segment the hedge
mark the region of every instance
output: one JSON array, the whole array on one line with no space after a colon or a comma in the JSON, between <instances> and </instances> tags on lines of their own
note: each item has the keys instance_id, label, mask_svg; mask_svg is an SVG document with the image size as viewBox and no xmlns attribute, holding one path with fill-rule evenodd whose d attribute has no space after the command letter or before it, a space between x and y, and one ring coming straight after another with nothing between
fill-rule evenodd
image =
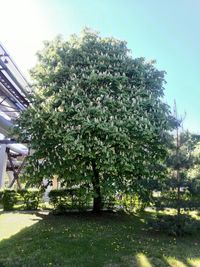
<instances>
[{"instance_id":1,"label":"hedge","mask_svg":"<svg viewBox=\"0 0 200 267\"><path fill-rule=\"evenodd\" d=\"M73 209L81 211L85 210L91 207L92 198L92 194L88 189L84 187L79 187L81 188L60 189L55 189L50 191L49 193L50 203L53 205L55 210L60 211L64 211Z\"/></svg>"},{"instance_id":2,"label":"hedge","mask_svg":"<svg viewBox=\"0 0 200 267\"><path fill-rule=\"evenodd\" d=\"M29 190L25 189L21 190L16 190L7 189L0 191L0 202L3 206L3 210L6 211L10 211L15 209L17 204L21 204L22 207L21 208L25 210L35 210L38 208L40 200L41 200L42 194L40 190L34 189Z\"/></svg>"}]
</instances>

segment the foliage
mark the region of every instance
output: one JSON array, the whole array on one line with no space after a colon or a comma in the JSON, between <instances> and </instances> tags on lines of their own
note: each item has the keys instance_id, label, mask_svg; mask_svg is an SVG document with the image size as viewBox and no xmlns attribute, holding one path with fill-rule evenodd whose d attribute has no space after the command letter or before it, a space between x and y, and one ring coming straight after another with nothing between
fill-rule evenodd
<instances>
[{"instance_id":1,"label":"foliage","mask_svg":"<svg viewBox=\"0 0 200 267\"><path fill-rule=\"evenodd\" d=\"M116 202L116 197L115 195L103 194L102 199L102 207L104 210L108 210L112 211L116 208L117 200Z\"/></svg>"},{"instance_id":2,"label":"foliage","mask_svg":"<svg viewBox=\"0 0 200 267\"><path fill-rule=\"evenodd\" d=\"M91 206L92 194L84 187L78 187L80 188L64 189L54 189L49 192L50 203L53 205L57 213L62 213L71 210L78 210L82 211L85 210Z\"/></svg>"},{"instance_id":3,"label":"foliage","mask_svg":"<svg viewBox=\"0 0 200 267\"><path fill-rule=\"evenodd\" d=\"M14 190L5 189L2 194L2 202L4 211L10 211L14 209L14 206L17 202L17 192Z\"/></svg>"},{"instance_id":4,"label":"foliage","mask_svg":"<svg viewBox=\"0 0 200 267\"><path fill-rule=\"evenodd\" d=\"M129 213L144 211L145 207L151 203L148 201L145 202L140 199L138 195L134 194L125 194L123 195L119 195L117 199L116 204L119 208Z\"/></svg>"},{"instance_id":5,"label":"foliage","mask_svg":"<svg viewBox=\"0 0 200 267\"><path fill-rule=\"evenodd\" d=\"M200 181L198 177L191 177L190 172L195 166L199 165L200 154L195 154L195 149L198 144L198 140L194 139L192 135L187 131L176 132L176 134L174 137L174 142L170 151L167 163L168 164L170 177L166 180L165 187L162 193L162 197L163 197L167 200L177 209L177 213L180 214L182 209L196 208L200 206L199 198L200 188Z\"/></svg>"},{"instance_id":6,"label":"foliage","mask_svg":"<svg viewBox=\"0 0 200 267\"><path fill-rule=\"evenodd\" d=\"M40 190L26 190L26 189L15 191L16 190L4 189L6 190L2 190L1 193L2 197L1 198L1 202L3 206L4 211L8 211L16 209L15 205L20 204L20 209L31 210L36 210L38 207L39 203L41 199L41 194Z\"/></svg>"},{"instance_id":7,"label":"foliage","mask_svg":"<svg viewBox=\"0 0 200 267\"><path fill-rule=\"evenodd\" d=\"M64 213L71 210L80 210L82 211L87 209L91 209L92 197L93 193L87 190L86 188L82 187L83 188L63 189L54 189L49 192L50 203L54 206L56 213ZM129 213L135 213L133 212L143 211L145 207L150 203L148 202L142 202L137 195L116 195L118 196L103 194L102 203L102 209L107 210L122 210Z\"/></svg>"},{"instance_id":8,"label":"foliage","mask_svg":"<svg viewBox=\"0 0 200 267\"><path fill-rule=\"evenodd\" d=\"M93 187L94 211L99 211L102 206L102 192L106 191L112 195L118 191L127 192L132 190L142 197L147 197L154 183L162 176L159 168L154 168L165 156L166 152L165 147L166 132L173 125L168 106L162 102L165 71L157 71L153 61L146 62L144 58L133 58L124 41L120 41L113 38L103 38L86 28L79 37L74 35L66 42L59 38L45 44L44 49L38 53L38 63L32 71L32 76L34 80L34 91L31 97L31 104L21 115L16 124L15 133L22 142L29 142L33 152L29 159L26 170L26 176L31 184L41 184L42 178L52 179L55 174L62 182L63 186L68 187L81 184L83 181Z\"/></svg>"},{"instance_id":9,"label":"foliage","mask_svg":"<svg viewBox=\"0 0 200 267\"><path fill-rule=\"evenodd\" d=\"M168 168L168 176L163 180L163 184L160 196L156 196L154 203L158 209L171 208L175 208L177 212L177 217L166 217L165 223L163 220L158 220L157 224L162 227L168 229L178 235L185 234L185 227L191 225L191 221L182 214L182 210L188 210L195 209L200 207L200 180L198 176L191 176L193 168L198 169L200 160L199 145L200 136L193 135L187 131L183 131L183 120L178 118L176 104L175 102L174 112L174 116L177 122L171 141L168 144L169 150L168 157L166 161L166 164Z\"/></svg>"},{"instance_id":10,"label":"foliage","mask_svg":"<svg viewBox=\"0 0 200 267\"><path fill-rule=\"evenodd\" d=\"M172 236L181 236L193 234L197 232L197 230L200 230L200 222L190 216L186 215L182 215L181 217L181 221L179 221L179 219L177 215L171 215L157 214L156 218L152 219L148 222L149 226L155 231L162 232L166 233Z\"/></svg>"},{"instance_id":11,"label":"foliage","mask_svg":"<svg viewBox=\"0 0 200 267\"><path fill-rule=\"evenodd\" d=\"M36 210L38 208L41 198L41 191L36 189L29 190L23 189L24 190L19 190L18 192L22 198L23 204L25 205L25 209L30 210Z\"/></svg>"},{"instance_id":12,"label":"foliage","mask_svg":"<svg viewBox=\"0 0 200 267\"><path fill-rule=\"evenodd\" d=\"M3 190L0 190L0 205L2 202L3 194Z\"/></svg>"}]
</instances>

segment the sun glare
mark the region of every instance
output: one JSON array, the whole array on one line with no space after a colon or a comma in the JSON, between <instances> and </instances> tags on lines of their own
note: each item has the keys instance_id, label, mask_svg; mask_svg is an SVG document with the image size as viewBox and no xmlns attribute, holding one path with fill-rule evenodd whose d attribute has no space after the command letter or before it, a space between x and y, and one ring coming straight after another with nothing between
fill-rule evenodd
<instances>
[{"instance_id":1,"label":"sun glare","mask_svg":"<svg viewBox=\"0 0 200 267\"><path fill-rule=\"evenodd\" d=\"M140 253L136 255L136 259L139 267L153 267L149 260L148 259L145 254L141 253Z\"/></svg>"},{"instance_id":2,"label":"sun glare","mask_svg":"<svg viewBox=\"0 0 200 267\"><path fill-rule=\"evenodd\" d=\"M51 39L53 35L48 17L45 13L41 1L33 0L20 0L16 1L12 0L3 1L5 0L0 0L1 15L0 18L1 25L6 25L6 27L0 27L0 42L7 48L11 55L20 66L19 66L22 70L27 76L27 69L34 65L36 61L35 52L42 47L43 40L47 39Z\"/></svg>"}]
</instances>

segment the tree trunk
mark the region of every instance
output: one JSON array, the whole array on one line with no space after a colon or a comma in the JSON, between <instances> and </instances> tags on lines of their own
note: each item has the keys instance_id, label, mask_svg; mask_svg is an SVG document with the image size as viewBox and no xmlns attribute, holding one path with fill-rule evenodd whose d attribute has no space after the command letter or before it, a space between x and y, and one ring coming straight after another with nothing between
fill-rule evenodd
<instances>
[{"instance_id":1,"label":"tree trunk","mask_svg":"<svg viewBox=\"0 0 200 267\"><path fill-rule=\"evenodd\" d=\"M180 183L179 178L180 180L179 171L178 169L177 171L177 178L178 182L177 187L177 227L180 228L181 226L181 200L180 187Z\"/></svg>"},{"instance_id":2,"label":"tree trunk","mask_svg":"<svg viewBox=\"0 0 200 267\"><path fill-rule=\"evenodd\" d=\"M180 140L179 127L177 124L176 129L176 166L176 173L177 191L177 223L177 228L180 229L181 225L181 203L180 184L180 152ZM176 114L176 120L177 118L177 110L175 110Z\"/></svg>"},{"instance_id":3,"label":"tree trunk","mask_svg":"<svg viewBox=\"0 0 200 267\"><path fill-rule=\"evenodd\" d=\"M178 201L177 210L177 214L179 217L181 213L180 200L180 187L178 187Z\"/></svg>"},{"instance_id":4,"label":"tree trunk","mask_svg":"<svg viewBox=\"0 0 200 267\"><path fill-rule=\"evenodd\" d=\"M93 212L95 213L99 213L101 209L101 197L100 184L99 173L96 167L96 164L94 160L92 160L93 177L92 180L93 188L94 192L93 205Z\"/></svg>"}]
</instances>

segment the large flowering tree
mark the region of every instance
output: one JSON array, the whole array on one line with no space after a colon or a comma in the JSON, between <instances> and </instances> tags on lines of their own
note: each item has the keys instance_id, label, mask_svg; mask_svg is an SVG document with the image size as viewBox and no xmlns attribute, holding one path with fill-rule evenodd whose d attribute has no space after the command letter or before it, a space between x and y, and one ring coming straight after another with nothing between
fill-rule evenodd
<instances>
[{"instance_id":1,"label":"large flowering tree","mask_svg":"<svg viewBox=\"0 0 200 267\"><path fill-rule=\"evenodd\" d=\"M29 163L27 167L27 175L32 183L40 183L44 177L51 179L55 174L65 185L88 183L94 191L93 211L99 211L101 207L102 194L129 191L135 191L141 196L146 194L153 185L157 175L158 170L155 166L165 154L165 149L163 145L163 139L170 126L170 118L168 106L162 102L164 78L164 72L156 69L153 62L146 62L144 58L133 58L124 41L120 41L113 38L102 38L98 34L85 29L80 36L73 35L67 42L58 37L51 42L46 42L43 50L38 53L38 63L32 71L32 75L34 82L34 89L30 107L22 113L15 127L21 141L28 141L34 152L29 158Z\"/></svg>"}]
</instances>

